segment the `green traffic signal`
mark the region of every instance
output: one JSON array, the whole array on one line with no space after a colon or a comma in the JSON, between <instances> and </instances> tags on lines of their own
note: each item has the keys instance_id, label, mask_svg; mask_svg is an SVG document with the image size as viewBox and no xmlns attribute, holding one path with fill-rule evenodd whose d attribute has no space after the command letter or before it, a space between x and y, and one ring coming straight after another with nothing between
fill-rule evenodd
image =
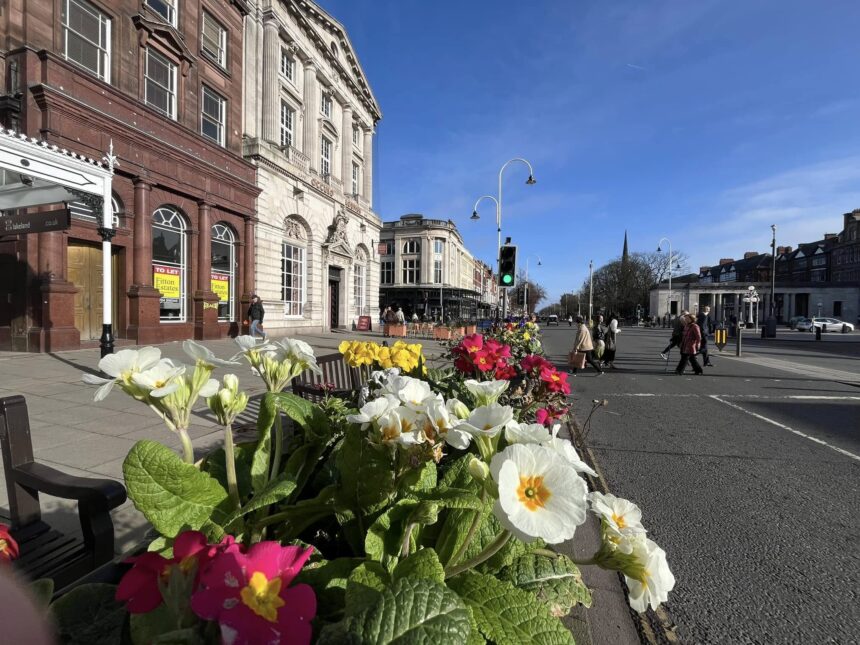
<instances>
[{"instance_id":1,"label":"green traffic signal","mask_svg":"<svg viewBox=\"0 0 860 645\"><path fill-rule=\"evenodd\" d=\"M507 274L502 277L503 282L506 284L510 284L513 280L513 276Z\"/></svg>"}]
</instances>

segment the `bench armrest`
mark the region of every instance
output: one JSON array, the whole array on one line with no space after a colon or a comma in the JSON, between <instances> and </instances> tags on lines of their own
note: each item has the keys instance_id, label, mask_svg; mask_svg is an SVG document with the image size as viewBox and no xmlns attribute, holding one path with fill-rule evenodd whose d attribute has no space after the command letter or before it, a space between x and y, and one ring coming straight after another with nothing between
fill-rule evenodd
<instances>
[{"instance_id":1,"label":"bench armrest","mask_svg":"<svg viewBox=\"0 0 860 645\"><path fill-rule=\"evenodd\" d=\"M126 501L127 495L125 487L116 481L108 479L87 478L70 475L54 468L34 462L14 467L12 476L21 485L55 497L99 504L103 504L109 510L116 508Z\"/></svg>"}]
</instances>

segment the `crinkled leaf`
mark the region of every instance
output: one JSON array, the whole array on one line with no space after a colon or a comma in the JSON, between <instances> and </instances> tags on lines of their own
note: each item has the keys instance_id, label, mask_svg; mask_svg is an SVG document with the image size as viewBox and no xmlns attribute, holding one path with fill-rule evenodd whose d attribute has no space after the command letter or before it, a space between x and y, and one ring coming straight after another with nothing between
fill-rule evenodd
<instances>
[{"instance_id":1,"label":"crinkled leaf","mask_svg":"<svg viewBox=\"0 0 860 645\"><path fill-rule=\"evenodd\" d=\"M421 468L408 470L400 482L400 490L412 492L425 491L429 491L436 487L437 483L437 468L435 462L429 461L423 464Z\"/></svg>"},{"instance_id":2,"label":"crinkled leaf","mask_svg":"<svg viewBox=\"0 0 860 645\"><path fill-rule=\"evenodd\" d=\"M308 400L288 392L271 393L272 400L277 409L284 413L298 424L304 428L308 427L314 418L316 406Z\"/></svg>"},{"instance_id":3,"label":"crinkled leaf","mask_svg":"<svg viewBox=\"0 0 860 645\"><path fill-rule=\"evenodd\" d=\"M282 508L277 513L285 518L279 526L279 537L283 540L293 540L310 525L336 512L334 502L336 491L333 485L322 490L316 498L303 500Z\"/></svg>"},{"instance_id":4,"label":"crinkled leaf","mask_svg":"<svg viewBox=\"0 0 860 645\"><path fill-rule=\"evenodd\" d=\"M464 509L481 509L483 505L478 495L469 490L454 488L440 488L432 491L416 493L414 497L419 500L434 502L441 508Z\"/></svg>"},{"instance_id":5,"label":"crinkled leaf","mask_svg":"<svg viewBox=\"0 0 860 645\"><path fill-rule=\"evenodd\" d=\"M86 584L75 588L64 594L50 606L59 642L71 645L91 645L95 643L119 643L126 615L124 604L115 600L116 586L107 584Z\"/></svg>"},{"instance_id":6,"label":"crinkled leaf","mask_svg":"<svg viewBox=\"0 0 860 645\"><path fill-rule=\"evenodd\" d=\"M377 603L361 612L323 630L319 640L319 644L360 643L411 645L460 645L469 637L470 627L468 611L460 598L444 585L430 581L406 577L398 581L383 591Z\"/></svg>"},{"instance_id":7,"label":"crinkled leaf","mask_svg":"<svg viewBox=\"0 0 860 645\"><path fill-rule=\"evenodd\" d=\"M471 608L480 631L488 640L501 645L519 645L523 643L533 643L537 645L574 645L572 636L559 619L551 615L547 607L541 604L533 594L515 587L508 582L499 580L492 576L467 570L447 582Z\"/></svg>"},{"instance_id":8,"label":"crinkled leaf","mask_svg":"<svg viewBox=\"0 0 860 645\"><path fill-rule=\"evenodd\" d=\"M479 486L470 473L468 469L469 464L474 457L472 454L466 454L453 462L444 473L441 483L441 488L453 488L467 490L474 492L479 491Z\"/></svg>"},{"instance_id":9,"label":"crinkled leaf","mask_svg":"<svg viewBox=\"0 0 860 645\"><path fill-rule=\"evenodd\" d=\"M436 523L440 509L438 504L433 501L425 501L418 502L416 507L410 514L406 522L424 525L430 525Z\"/></svg>"},{"instance_id":10,"label":"crinkled leaf","mask_svg":"<svg viewBox=\"0 0 860 645\"><path fill-rule=\"evenodd\" d=\"M376 519L367 531L365 539L365 551L368 557L381 563L388 569L392 567L400 553L410 514L418 507L419 503L411 500L399 500L395 505L390 507Z\"/></svg>"},{"instance_id":11,"label":"crinkled leaf","mask_svg":"<svg viewBox=\"0 0 860 645\"><path fill-rule=\"evenodd\" d=\"M181 528L201 529L208 521L222 526L226 515L225 510L229 502L227 492L214 477L181 460L170 448L154 441L142 440L133 446L123 464L123 472L128 494L135 506L162 536L175 537Z\"/></svg>"},{"instance_id":12,"label":"crinkled leaf","mask_svg":"<svg viewBox=\"0 0 860 645\"><path fill-rule=\"evenodd\" d=\"M50 604L54 589L54 583L53 579L47 578L43 578L35 581L30 584L30 591L33 598L41 608L47 608Z\"/></svg>"},{"instance_id":13,"label":"crinkled leaf","mask_svg":"<svg viewBox=\"0 0 860 645\"><path fill-rule=\"evenodd\" d=\"M394 569L392 576L393 580L396 581L405 577L411 577L432 580L444 584L445 576L444 570L435 551L430 548L425 548L411 554L406 558L400 561Z\"/></svg>"},{"instance_id":14,"label":"crinkled leaf","mask_svg":"<svg viewBox=\"0 0 860 645\"><path fill-rule=\"evenodd\" d=\"M285 465L284 472L288 477L296 482L296 492L293 496L294 499L299 496L317 465L326 448L325 443L306 443L295 449L289 456Z\"/></svg>"},{"instance_id":15,"label":"crinkled leaf","mask_svg":"<svg viewBox=\"0 0 860 645\"><path fill-rule=\"evenodd\" d=\"M345 438L338 447L336 463L340 478L338 494L338 501L342 506L351 510L356 514L372 514L383 506L394 489L394 470L392 466L390 452L386 449L372 446L358 426L354 425L347 430Z\"/></svg>"},{"instance_id":16,"label":"crinkled leaf","mask_svg":"<svg viewBox=\"0 0 860 645\"><path fill-rule=\"evenodd\" d=\"M257 442L249 443L235 444L235 454L237 485L241 499L247 499L252 492L251 471L254 453L257 446ZM225 453L223 448L217 448L207 455L202 465L201 469L213 476L226 490L228 486L225 462Z\"/></svg>"},{"instance_id":17,"label":"crinkled leaf","mask_svg":"<svg viewBox=\"0 0 860 645\"><path fill-rule=\"evenodd\" d=\"M136 645L146 645L153 642L161 634L167 634L176 628L176 618L166 605L162 604L154 610L144 614L130 614L129 626L132 642Z\"/></svg>"},{"instance_id":18,"label":"crinkled leaf","mask_svg":"<svg viewBox=\"0 0 860 645\"><path fill-rule=\"evenodd\" d=\"M297 577L294 584L305 583L310 585L314 590L317 600L317 616L328 622L340 620L343 616L346 599L346 592L347 582L356 567L362 564L363 560L355 558L339 558L334 560L310 563L305 565Z\"/></svg>"},{"instance_id":19,"label":"crinkled leaf","mask_svg":"<svg viewBox=\"0 0 860 645\"><path fill-rule=\"evenodd\" d=\"M289 496L296 489L296 482L290 479L284 479L283 475L268 484L264 489L257 494L244 506L239 510L233 513L226 522L224 526L229 526L232 522L241 517L260 509L277 503Z\"/></svg>"},{"instance_id":20,"label":"crinkled leaf","mask_svg":"<svg viewBox=\"0 0 860 645\"><path fill-rule=\"evenodd\" d=\"M367 561L355 568L349 576L346 587L345 600L345 611L347 616L354 616L369 607L375 605L390 582L389 573L377 562Z\"/></svg>"},{"instance_id":21,"label":"crinkled leaf","mask_svg":"<svg viewBox=\"0 0 860 645\"><path fill-rule=\"evenodd\" d=\"M466 645L484 645L488 642L481 633L477 621L475 620L474 613L471 607L467 603L467 608L469 612L470 622L470 633Z\"/></svg>"},{"instance_id":22,"label":"crinkled leaf","mask_svg":"<svg viewBox=\"0 0 860 645\"><path fill-rule=\"evenodd\" d=\"M577 602L589 608L592 602L591 593L582 580L580 571L574 562L565 556L548 557L532 553L518 558L500 571L499 578L508 581L517 587L535 594L538 599L548 607L552 615L559 617L566 616Z\"/></svg>"},{"instance_id":23,"label":"crinkled leaf","mask_svg":"<svg viewBox=\"0 0 860 645\"><path fill-rule=\"evenodd\" d=\"M258 441L253 456L251 466L251 479L253 491L260 491L267 485L269 478L272 444L272 429L279 411L275 404L272 393L267 392L261 399L257 422Z\"/></svg>"}]
</instances>

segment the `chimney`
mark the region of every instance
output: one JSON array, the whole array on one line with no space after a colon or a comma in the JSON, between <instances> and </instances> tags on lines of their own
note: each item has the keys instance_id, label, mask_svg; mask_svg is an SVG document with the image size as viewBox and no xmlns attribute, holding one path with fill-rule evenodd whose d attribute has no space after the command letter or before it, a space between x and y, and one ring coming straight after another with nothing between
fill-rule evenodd
<instances>
[{"instance_id":1,"label":"chimney","mask_svg":"<svg viewBox=\"0 0 860 645\"><path fill-rule=\"evenodd\" d=\"M839 237L838 236L838 234L829 233L825 233L824 236L824 240L828 240Z\"/></svg>"},{"instance_id":2,"label":"chimney","mask_svg":"<svg viewBox=\"0 0 860 645\"><path fill-rule=\"evenodd\" d=\"M792 253L793 249L793 247L791 246L786 246L785 249L785 253L788 254Z\"/></svg>"},{"instance_id":3,"label":"chimney","mask_svg":"<svg viewBox=\"0 0 860 645\"><path fill-rule=\"evenodd\" d=\"M700 273L704 273L709 271L710 270L710 266L701 266L700 269Z\"/></svg>"},{"instance_id":4,"label":"chimney","mask_svg":"<svg viewBox=\"0 0 860 645\"><path fill-rule=\"evenodd\" d=\"M755 256L759 255L759 253L755 251L749 251L744 253L744 259L748 259Z\"/></svg>"},{"instance_id":5,"label":"chimney","mask_svg":"<svg viewBox=\"0 0 860 645\"><path fill-rule=\"evenodd\" d=\"M777 249L777 255L781 255L786 253L786 247L784 246L778 246Z\"/></svg>"},{"instance_id":6,"label":"chimney","mask_svg":"<svg viewBox=\"0 0 860 645\"><path fill-rule=\"evenodd\" d=\"M731 258L724 258L720 259L719 264L720 265L732 264L735 260Z\"/></svg>"}]
</instances>

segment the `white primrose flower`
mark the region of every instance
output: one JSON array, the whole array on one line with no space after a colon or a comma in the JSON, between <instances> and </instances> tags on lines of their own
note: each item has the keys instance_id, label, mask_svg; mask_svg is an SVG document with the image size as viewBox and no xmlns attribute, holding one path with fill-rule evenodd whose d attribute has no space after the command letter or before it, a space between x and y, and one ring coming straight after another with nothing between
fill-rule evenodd
<instances>
[{"instance_id":1,"label":"white primrose flower","mask_svg":"<svg viewBox=\"0 0 860 645\"><path fill-rule=\"evenodd\" d=\"M405 405L411 409L417 411L423 411L427 405L428 399L435 399L434 395L428 383L417 379L410 378L409 380L396 394Z\"/></svg>"},{"instance_id":2,"label":"white primrose flower","mask_svg":"<svg viewBox=\"0 0 860 645\"><path fill-rule=\"evenodd\" d=\"M131 378L133 374L148 370L156 365L161 357L160 349L153 347L145 347L138 350L125 349L113 354L108 354L99 361L98 368L111 378L104 378L89 374L85 374L82 379L84 383L101 386L94 395L94 400L98 402L106 398L115 384L127 387L131 385Z\"/></svg>"},{"instance_id":3,"label":"white primrose flower","mask_svg":"<svg viewBox=\"0 0 860 645\"><path fill-rule=\"evenodd\" d=\"M438 436L454 448L465 449L470 445L471 435L457 428L461 422L450 414L445 405L440 399L434 399L428 404L424 414L425 418L424 435L432 441Z\"/></svg>"},{"instance_id":4,"label":"white primrose flower","mask_svg":"<svg viewBox=\"0 0 860 645\"><path fill-rule=\"evenodd\" d=\"M506 440L509 444L520 443L543 444L548 442L551 437L548 429L541 424L522 424L515 422L510 422L505 429L505 436Z\"/></svg>"},{"instance_id":5,"label":"white primrose flower","mask_svg":"<svg viewBox=\"0 0 860 645\"><path fill-rule=\"evenodd\" d=\"M560 428L560 424L556 424L552 430L552 437L543 444L555 451L571 464L576 471L580 473L586 473L592 476L597 476L597 474L587 463L583 461L570 441L557 436Z\"/></svg>"},{"instance_id":6,"label":"white primrose flower","mask_svg":"<svg viewBox=\"0 0 860 645\"><path fill-rule=\"evenodd\" d=\"M145 371L133 373L130 378L136 386L149 391L149 395L155 398L161 398L176 391L180 386L180 381L177 377L181 376L187 368L183 365L176 365L169 359L161 359L156 365Z\"/></svg>"},{"instance_id":7,"label":"white primrose flower","mask_svg":"<svg viewBox=\"0 0 860 645\"><path fill-rule=\"evenodd\" d=\"M638 565L635 577L624 573L629 592L630 607L639 612L645 612L649 605L653 609L657 609L660 604L668 600L668 593L674 588L675 578L668 566L665 551L650 539L644 539L639 542L633 553Z\"/></svg>"},{"instance_id":8,"label":"white primrose flower","mask_svg":"<svg viewBox=\"0 0 860 645\"><path fill-rule=\"evenodd\" d=\"M475 436L495 437L504 428L513 421L513 409L509 406L503 406L496 403L491 405L479 407L472 411L468 418L461 423L460 429L464 430Z\"/></svg>"},{"instance_id":9,"label":"white primrose flower","mask_svg":"<svg viewBox=\"0 0 860 645\"><path fill-rule=\"evenodd\" d=\"M518 538L526 542L539 538L551 544L561 543L573 537L577 527L585 521L587 504L587 488L585 482L564 459L546 447L530 444L513 444L492 458L490 469L498 488L499 497L494 506L494 513L499 521Z\"/></svg>"},{"instance_id":10,"label":"white primrose flower","mask_svg":"<svg viewBox=\"0 0 860 645\"><path fill-rule=\"evenodd\" d=\"M367 403L360 409L358 414L348 415L347 420L351 423L357 423L363 426L377 421L381 415L398 406L400 402L384 397L380 397Z\"/></svg>"},{"instance_id":11,"label":"white primrose flower","mask_svg":"<svg viewBox=\"0 0 860 645\"><path fill-rule=\"evenodd\" d=\"M418 434L414 431L417 419L414 417L407 417L404 424L404 419L401 415L402 411L413 412L402 407L389 410L383 414L377 419L376 424L382 443L388 444L412 445L420 442Z\"/></svg>"},{"instance_id":12,"label":"white primrose flower","mask_svg":"<svg viewBox=\"0 0 860 645\"><path fill-rule=\"evenodd\" d=\"M312 347L304 341L292 338L282 338L274 343L281 355L278 359L288 358L294 362L303 364L314 373L322 374L322 371L317 364L316 358Z\"/></svg>"},{"instance_id":13,"label":"white primrose flower","mask_svg":"<svg viewBox=\"0 0 860 645\"><path fill-rule=\"evenodd\" d=\"M248 335L240 335L234 339L236 343L240 348L240 352L233 356L230 360L234 360L242 356L247 352L254 350L259 351L259 350L272 349L274 345L267 343L260 345L257 342L255 337Z\"/></svg>"},{"instance_id":14,"label":"white primrose flower","mask_svg":"<svg viewBox=\"0 0 860 645\"><path fill-rule=\"evenodd\" d=\"M183 351L196 362L201 361L211 366L232 367L241 364L234 358L228 360L224 360L216 357L212 351L203 345L191 339L188 339L183 342Z\"/></svg>"},{"instance_id":15,"label":"white primrose flower","mask_svg":"<svg viewBox=\"0 0 860 645\"><path fill-rule=\"evenodd\" d=\"M201 397L209 397L214 395L218 392L219 388L219 383L217 379L208 379L206 383L200 388L198 395Z\"/></svg>"},{"instance_id":16,"label":"white primrose flower","mask_svg":"<svg viewBox=\"0 0 860 645\"><path fill-rule=\"evenodd\" d=\"M394 367L383 370L379 370L371 372L369 380L379 386L384 386L388 379L394 376L399 376L400 372L399 368Z\"/></svg>"},{"instance_id":17,"label":"white primrose flower","mask_svg":"<svg viewBox=\"0 0 860 645\"><path fill-rule=\"evenodd\" d=\"M456 398L447 400L445 404L446 408L451 415L461 420L468 418L471 412L467 406Z\"/></svg>"},{"instance_id":18,"label":"white primrose flower","mask_svg":"<svg viewBox=\"0 0 860 645\"><path fill-rule=\"evenodd\" d=\"M626 499L617 497L611 494L605 494L598 492L591 492L588 496L592 512L604 520L610 527L619 532L626 530L633 532L646 532L641 522L641 511L637 505Z\"/></svg>"},{"instance_id":19,"label":"white primrose flower","mask_svg":"<svg viewBox=\"0 0 860 645\"><path fill-rule=\"evenodd\" d=\"M464 385L473 396L477 405L489 405L497 402L500 395L507 390L510 381L502 380L487 381L481 382L473 379L465 380Z\"/></svg>"}]
</instances>

